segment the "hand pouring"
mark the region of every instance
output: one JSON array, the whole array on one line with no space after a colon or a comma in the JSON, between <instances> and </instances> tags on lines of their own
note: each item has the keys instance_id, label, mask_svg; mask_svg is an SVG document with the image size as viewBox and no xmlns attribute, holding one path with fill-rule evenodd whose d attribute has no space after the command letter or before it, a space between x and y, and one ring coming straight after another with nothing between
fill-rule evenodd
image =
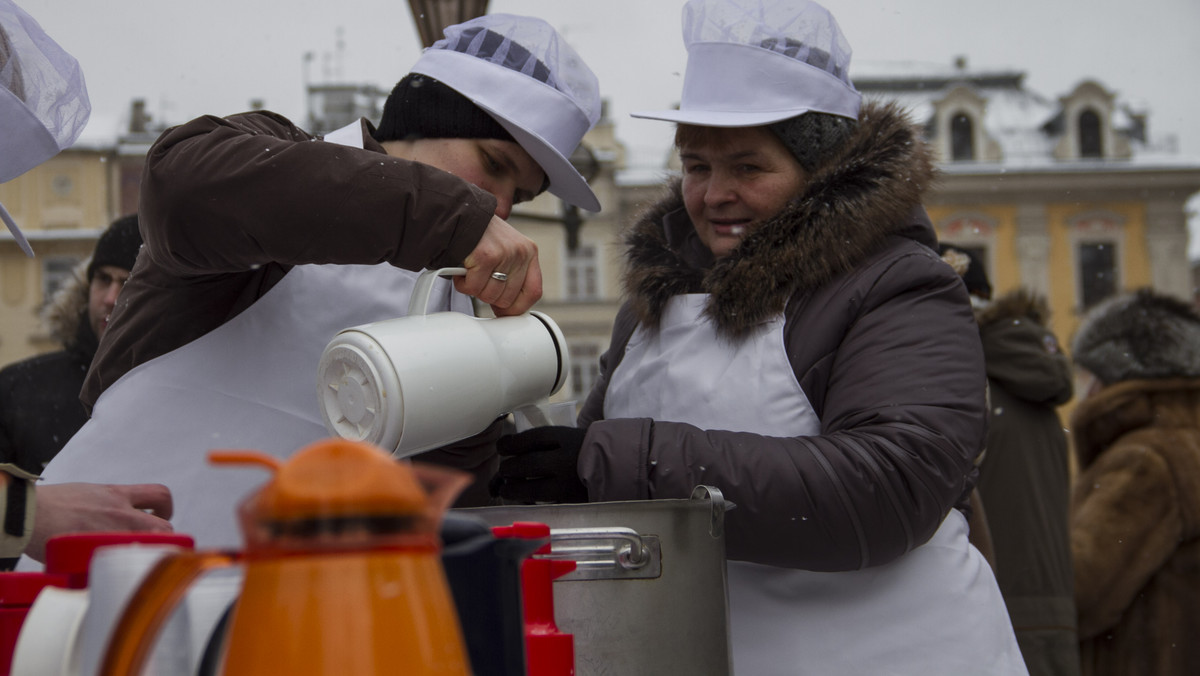
<instances>
[{"instance_id":1,"label":"hand pouring","mask_svg":"<svg viewBox=\"0 0 1200 676\"><path fill-rule=\"evenodd\" d=\"M225 642L221 673L230 676L273 673L294 675L375 674L435 676L467 675L471 669L438 551L438 524L446 508L469 479L459 472L398 462L382 450L361 442L327 439L300 450L288 462L252 451L213 452L209 459L215 463L259 465L273 471L273 478L238 508L246 545L244 557L220 552L182 552L166 557L148 576L126 608L99 673L109 676L140 673L154 636L176 602L202 571L242 561L246 575Z\"/></svg>"},{"instance_id":2,"label":"hand pouring","mask_svg":"<svg viewBox=\"0 0 1200 676\"><path fill-rule=\"evenodd\" d=\"M496 419L518 407L548 398L562 387L570 370L566 339L551 317L535 311L518 316L482 319L455 312L427 313L428 302L435 277L464 275L465 268L447 268L421 273L412 294L407 316L344 329L327 345L319 363L318 390L324 423L331 435L373 443L403 458L481 433Z\"/></svg>"}]
</instances>

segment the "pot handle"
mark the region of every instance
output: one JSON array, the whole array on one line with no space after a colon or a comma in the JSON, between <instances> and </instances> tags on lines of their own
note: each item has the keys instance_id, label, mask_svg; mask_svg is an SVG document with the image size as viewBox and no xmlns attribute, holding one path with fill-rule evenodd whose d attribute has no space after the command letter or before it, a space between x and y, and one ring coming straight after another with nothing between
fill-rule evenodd
<instances>
[{"instance_id":1,"label":"pot handle","mask_svg":"<svg viewBox=\"0 0 1200 676\"><path fill-rule=\"evenodd\" d=\"M689 499L696 500L708 500L711 504L711 518L709 530L710 534L713 538L721 538L724 533L724 517L726 512L736 508L735 503L725 500L719 488L705 485L696 485Z\"/></svg>"},{"instance_id":2,"label":"pot handle","mask_svg":"<svg viewBox=\"0 0 1200 676\"><path fill-rule=\"evenodd\" d=\"M408 316L428 314L428 304L434 282L439 277L463 276L467 274L467 269L460 267L449 267L433 270L425 270L420 273L415 283L408 309Z\"/></svg>"},{"instance_id":3,"label":"pot handle","mask_svg":"<svg viewBox=\"0 0 1200 676\"><path fill-rule=\"evenodd\" d=\"M625 570L633 570L641 568L651 562L651 551L643 540L643 536L633 529L621 527L609 528L579 528L551 529L551 543L605 540L624 542L624 546L586 549L588 551L615 552L616 563ZM557 558L552 555L539 558Z\"/></svg>"},{"instance_id":4,"label":"pot handle","mask_svg":"<svg viewBox=\"0 0 1200 676\"><path fill-rule=\"evenodd\" d=\"M550 529L550 549L532 555L536 559L573 561L576 565L575 570L564 575L560 580L654 579L661 576L661 544L657 535L643 535L632 529L624 527L599 527L595 528L576 528Z\"/></svg>"}]
</instances>

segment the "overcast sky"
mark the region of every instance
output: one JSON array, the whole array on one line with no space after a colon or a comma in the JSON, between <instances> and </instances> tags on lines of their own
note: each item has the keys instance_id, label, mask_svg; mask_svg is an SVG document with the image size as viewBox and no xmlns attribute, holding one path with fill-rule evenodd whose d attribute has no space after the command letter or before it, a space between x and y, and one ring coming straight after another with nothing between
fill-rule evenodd
<instances>
[{"instance_id":1,"label":"overcast sky","mask_svg":"<svg viewBox=\"0 0 1200 676\"><path fill-rule=\"evenodd\" d=\"M153 0L17 0L47 31L82 63L94 109L92 133L126 115L131 99L144 98L153 117L174 124L202 114L228 114L245 110L253 98L303 124L305 78L315 81L333 79L391 86L417 58L420 47L408 3L403 0ZM850 74L884 63L950 64L961 54L976 69L1026 71L1026 86L1051 99L1066 94L1083 79L1095 78L1123 99L1147 105L1151 136L1176 135L1182 153L1200 160L1200 0L826 0L854 50ZM619 136L639 165L661 162L669 148L669 124L629 118L629 111L669 107L678 101L685 58L680 32L681 0L491 0L489 11L536 15L555 25L597 73ZM315 55L306 69L304 53Z\"/></svg>"}]
</instances>

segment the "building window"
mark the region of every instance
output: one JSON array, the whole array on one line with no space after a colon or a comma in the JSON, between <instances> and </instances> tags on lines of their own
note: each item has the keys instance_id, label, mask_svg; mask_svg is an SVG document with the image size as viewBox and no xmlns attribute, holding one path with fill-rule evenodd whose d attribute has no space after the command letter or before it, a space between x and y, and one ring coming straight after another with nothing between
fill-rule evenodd
<instances>
[{"instance_id":1,"label":"building window","mask_svg":"<svg viewBox=\"0 0 1200 676\"><path fill-rule=\"evenodd\" d=\"M56 292L70 281L74 268L80 263L78 259L70 257L49 257L42 260L42 282L43 304L50 302Z\"/></svg>"},{"instance_id":2,"label":"building window","mask_svg":"<svg viewBox=\"0 0 1200 676\"><path fill-rule=\"evenodd\" d=\"M61 174L54 176L51 180L51 188L55 195L60 198L65 198L70 196L74 188L74 182L70 176Z\"/></svg>"},{"instance_id":3,"label":"building window","mask_svg":"<svg viewBox=\"0 0 1200 676\"><path fill-rule=\"evenodd\" d=\"M973 124L971 117L967 113L959 112L952 117L950 126L951 156L953 161L967 161L975 159Z\"/></svg>"},{"instance_id":4,"label":"building window","mask_svg":"<svg viewBox=\"0 0 1200 676\"><path fill-rule=\"evenodd\" d=\"M578 301L599 300L599 268L595 246L581 244L573 251L568 251L566 258L566 291L565 296L567 300Z\"/></svg>"},{"instance_id":5,"label":"building window","mask_svg":"<svg viewBox=\"0 0 1200 676\"><path fill-rule=\"evenodd\" d=\"M1103 153L1100 115L1092 110L1086 109L1078 117L1080 158L1103 158Z\"/></svg>"},{"instance_id":6,"label":"building window","mask_svg":"<svg viewBox=\"0 0 1200 676\"><path fill-rule=\"evenodd\" d=\"M1117 284L1117 260L1116 243L1109 241L1095 241L1093 242L1082 242L1077 245L1080 298L1082 309L1086 310L1115 293Z\"/></svg>"},{"instance_id":7,"label":"building window","mask_svg":"<svg viewBox=\"0 0 1200 676\"><path fill-rule=\"evenodd\" d=\"M593 343L577 343L569 345L571 364L569 380L572 397L578 402L584 401L591 390L593 385L599 376L599 365L600 347Z\"/></svg>"}]
</instances>

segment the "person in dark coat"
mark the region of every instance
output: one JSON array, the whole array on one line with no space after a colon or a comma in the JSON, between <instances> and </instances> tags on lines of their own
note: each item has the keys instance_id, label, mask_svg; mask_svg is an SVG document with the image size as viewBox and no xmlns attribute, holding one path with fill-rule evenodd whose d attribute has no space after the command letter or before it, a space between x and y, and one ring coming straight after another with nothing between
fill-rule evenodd
<instances>
[{"instance_id":1,"label":"person in dark coat","mask_svg":"<svg viewBox=\"0 0 1200 676\"><path fill-rule=\"evenodd\" d=\"M995 299L983 263L967 249L944 243L938 248L943 258L962 275L973 304L983 345L990 401L988 434L978 484L991 538L996 574L1030 676L1076 676L1080 673L1068 528L1068 507L1070 487L1068 438L1056 408L1073 397L1072 365L1047 325L1050 312L1044 299L1022 288Z\"/></svg>"},{"instance_id":2,"label":"person in dark coat","mask_svg":"<svg viewBox=\"0 0 1200 676\"><path fill-rule=\"evenodd\" d=\"M16 362L0 370L0 462L14 464L33 474L38 474L88 419L80 398L80 390L119 293L128 278L142 243L136 214L116 219L101 235L90 259L54 297L43 315L52 336L62 344L62 349Z\"/></svg>"},{"instance_id":3,"label":"person in dark coat","mask_svg":"<svg viewBox=\"0 0 1200 676\"><path fill-rule=\"evenodd\" d=\"M690 0L683 12L684 40L689 52L680 109L638 114L674 123L682 172L625 232L624 299L594 385L574 426L540 427L499 439L501 462L493 486L499 498L521 503L686 499L697 485L714 486L737 507L725 517L730 644L735 674L960 674L1010 676L1026 673L996 581L982 555L968 543L964 505L986 430L984 354L961 280L935 255L936 234L920 202L935 173L929 148L898 104L863 102L849 79L849 49L833 16L817 3L756 0Z\"/></svg>"},{"instance_id":4,"label":"person in dark coat","mask_svg":"<svg viewBox=\"0 0 1200 676\"><path fill-rule=\"evenodd\" d=\"M1185 301L1146 289L1117 297L1091 310L1078 330L1070 348L1076 367L1076 390L1081 398L1071 417L1071 432L1080 471L1073 488L1070 527L1083 674L1090 676L1144 675L1179 676L1200 674L1200 644L1195 640L1200 621L1200 315Z\"/></svg>"}]
</instances>

